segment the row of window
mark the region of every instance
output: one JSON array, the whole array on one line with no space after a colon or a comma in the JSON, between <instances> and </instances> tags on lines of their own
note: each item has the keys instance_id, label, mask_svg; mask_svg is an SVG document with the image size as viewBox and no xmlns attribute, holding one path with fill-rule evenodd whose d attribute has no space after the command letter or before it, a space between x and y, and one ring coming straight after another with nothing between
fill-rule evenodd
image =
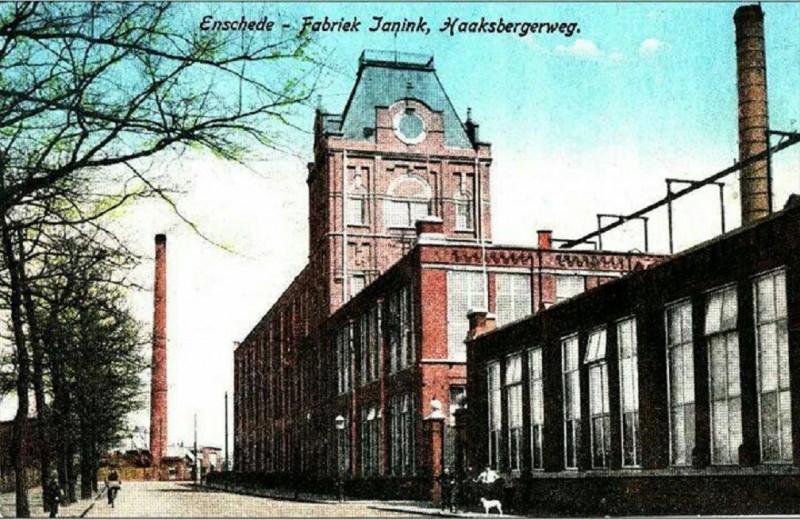
<instances>
[{"instance_id":1,"label":"row of window","mask_svg":"<svg viewBox=\"0 0 800 520\"><path fill-rule=\"evenodd\" d=\"M384 201L385 223L387 228L402 228L413 227L416 221L430 214L431 188L424 180L414 175L406 175L397 179L389 189L389 198ZM368 173L367 169L358 170L351 168L350 175L352 179L345 206L345 220L348 225L368 225L370 220L368 200L368 192L364 179ZM472 196L473 177L456 173L459 178L459 189L454 198L456 209L456 230L472 230L474 226L474 200Z\"/></svg>"},{"instance_id":2,"label":"row of window","mask_svg":"<svg viewBox=\"0 0 800 520\"><path fill-rule=\"evenodd\" d=\"M484 273L476 271L448 271L448 359L466 361L465 332L468 328L467 312L471 309L487 309L487 278ZM497 273L495 277L496 301L496 324L500 326L532 314L532 288L530 275L519 273ZM583 292L585 288L585 276L559 275L556 277L556 302L562 301Z\"/></svg>"},{"instance_id":3,"label":"row of window","mask_svg":"<svg viewBox=\"0 0 800 520\"><path fill-rule=\"evenodd\" d=\"M415 406L412 394L404 394L391 397L387 402L388 452L387 460L388 468L384 471L381 455L381 420L381 409L376 406L362 408L360 413L359 444L359 467L361 476L374 477L386 474L397 476L413 476L416 468L415 457L414 426ZM351 452L349 415L345 415L344 429L338 432L337 446L338 468L344 474L351 474Z\"/></svg>"},{"instance_id":4,"label":"row of window","mask_svg":"<svg viewBox=\"0 0 800 520\"><path fill-rule=\"evenodd\" d=\"M416 326L413 290L408 285L389 294L383 305L376 304L351 324L346 325L339 329L335 336L337 363L338 391L341 395L352 390L352 355L358 353L360 384L364 385L379 379L382 365L382 338L385 333L388 345L388 369L390 374L410 367L416 360Z\"/></svg>"},{"instance_id":5,"label":"row of window","mask_svg":"<svg viewBox=\"0 0 800 520\"><path fill-rule=\"evenodd\" d=\"M431 214L430 207L430 201L425 199L389 199L384 204L386 228L409 228L414 226L417 221ZM347 198L346 212L347 224L363 226L369 224L369 214L366 195L352 195ZM474 226L474 202L472 198L467 198L454 201L456 208L456 230L471 231Z\"/></svg>"},{"instance_id":6,"label":"row of window","mask_svg":"<svg viewBox=\"0 0 800 520\"><path fill-rule=\"evenodd\" d=\"M761 461L765 463L789 463L793 460L785 270L780 270L757 276L753 282L753 290ZM742 412L740 374L737 288L731 285L705 293L702 333L707 350L711 437L711 463L717 465L738 464L742 438ZM610 467L611 423L609 396L607 327L589 330L584 358L580 361L578 334L561 338L563 406L564 468L577 468L582 424L580 371L583 364L588 374L588 392L591 466L597 468ZM541 348L534 348L505 358L502 382L500 360L487 365L489 463L499 468L504 444L510 470L521 469L522 403L522 356L527 356L530 424L529 443L532 468L542 469L544 415ZM671 304L664 309L668 382L670 440L670 463L675 466L691 466L695 443L695 357L692 304L689 300ZM642 449L639 428L639 386L636 319L632 317L614 323L619 377L619 399L622 467L640 467ZM503 444L503 396L506 402L507 434Z\"/></svg>"}]
</instances>

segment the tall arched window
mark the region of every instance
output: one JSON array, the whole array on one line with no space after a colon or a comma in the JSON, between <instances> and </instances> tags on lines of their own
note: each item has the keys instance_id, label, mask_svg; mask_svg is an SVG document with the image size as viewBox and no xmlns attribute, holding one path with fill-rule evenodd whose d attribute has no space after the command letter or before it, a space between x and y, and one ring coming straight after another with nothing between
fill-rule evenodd
<instances>
[{"instance_id":1,"label":"tall arched window","mask_svg":"<svg viewBox=\"0 0 800 520\"><path fill-rule=\"evenodd\" d=\"M431 197L431 190L429 185L421 178L414 175L406 174L396 179L390 186L388 193L389 197L385 204L385 220L387 228L404 228L413 227L418 219L425 217L429 214L429 205Z\"/></svg>"},{"instance_id":2,"label":"tall arched window","mask_svg":"<svg viewBox=\"0 0 800 520\"><path fill-rule=\"evenodd\" d=\"M455 196L456 216L456 229L461 230L474 230L474 202L472 186L472 176L468 176L463 174L459 174L459 188Z\"/></svg>"}]
</instances>

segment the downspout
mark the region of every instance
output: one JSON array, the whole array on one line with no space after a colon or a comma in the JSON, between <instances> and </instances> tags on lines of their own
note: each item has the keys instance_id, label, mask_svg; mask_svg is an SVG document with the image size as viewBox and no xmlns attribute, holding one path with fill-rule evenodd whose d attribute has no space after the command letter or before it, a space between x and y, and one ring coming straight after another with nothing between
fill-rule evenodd
<instances>
[{"instance_id":1,"label":"downspout","mask_svg":"<svg viewBox=\"0 0 800 520\"><path fill-rule=\"evenodd\" d=\"M487 312L489 307L488 280L488 275L486 259L486 249L483 236L482 215L482 194L479 164L479 160L475 156L474 163L475 192L476 192L474 213L476 220L476 227L478 234L478 238L481 248L482 265L484 278L483 288L484 296L484 301Z\"/></svg>"},{"instance_id":2,"label":"downspout","mask_svg":"<svg viewBox=\"0 0 800 520\"><path fill-rule=\"evenodd\" d=\"M348 244L347 227L347 217L346 213L347 203L347 185L348 159L347 150L343 150L342 187L342 220L343 228L342 261L343 285L343 290L342 305L347 302L349 294L348 279L348 261L347 248Z\"/></svg>"}]
</instances>

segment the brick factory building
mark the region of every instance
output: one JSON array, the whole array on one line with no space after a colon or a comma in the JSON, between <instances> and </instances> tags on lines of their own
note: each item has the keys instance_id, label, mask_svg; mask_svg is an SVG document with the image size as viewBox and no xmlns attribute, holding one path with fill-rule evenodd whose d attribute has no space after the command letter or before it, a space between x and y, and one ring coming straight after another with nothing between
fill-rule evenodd
<instances>
[{"instance_id":1,"label":"brick factory building","mask_svg":"<svg viewBox=\"0 0 800 520\"><path fill-rule=\"evenodd\" d=\"M505 246L491 243L490 145L478 139L478 126L469 117L462 123L439 81L431 57L364 52L361 57L357 80L342 114L316 113L314 160L309 166L309 263L235 350L235 470L263 475L302 475L307 483L345 478L350 493L368 489L383 496L429 494L434 461L423 418L431 413L434 399L447 411L457 407L465 392L467 311L475 307L489 308L505 324L628 273L646 268L660 259L649 254L553 250L550 231L539 232L536 247ZM453 462L453 445L444 443L445 463Z\"/></svg>"},{"instance_id":2,"label":"brick factory building","mask_svg":"<svg viewBox=\"0 0 800 520\"><path fill-rule=\"evenodd\" d=\"M684 252L645 271L612 282L495 331L495 319L484 311L471 314L468 347L468 403L463 430L467 464L493 466L509 477L507 489L517 512L576 515L751 514L800 514L800 203L794 194L783 211L772 215L770 160L769 138L763 22L761 6L740 6L735 13L739 104L739 136L742 227ZM797 144L800 133L783 133Z\"/></svg>"},{"instance_id":3,"label":"brick factory building","mask_svg":"<svg viewBox=\"0 0 800 520\"><path fill-rule=\"evenodd\" d=\"M605 285L518 322L491 332L493 319L480 312L471 316L475 339L468 343L469 462L478 467L489 463L514 479L517 510L578 515L733 514L800 513L800 281L800 204L773 216L742 228L683 253L648 270Z\"/></svg>"}]
</instances>

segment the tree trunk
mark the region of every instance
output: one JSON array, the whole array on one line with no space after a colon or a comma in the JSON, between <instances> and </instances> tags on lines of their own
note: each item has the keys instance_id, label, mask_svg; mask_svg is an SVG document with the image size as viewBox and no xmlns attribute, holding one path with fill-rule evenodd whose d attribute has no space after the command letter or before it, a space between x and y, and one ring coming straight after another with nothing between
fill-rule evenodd
<instances>
[{"instance_id":1,"label":"tree trunk","mask_svg":"<svg viewBox=\"0 0 800 520\"><path fill-rule=\"evenodd\" d=\"M81 485L80 483L81 495L81 499L90 499L92 496L92 461L91 448L85 435L82 432L81 441L80 457L81 456L80 471Z\"/></svg>"},{"instance_id":2,"label":"tree trunk","mask_svg":"<svg viewBox=\"0 0 800 520\"><path fill-rule=\"evenodd\" d=\"M76 448L74 439L71 434L67 446L67 494L68 503L73 503L77 502L77 495L76 491L77 485L77 480L78 476L74 462L76 453Z\"/></svg>"},{"instance_id":3,"label":"tree trunk","mask_svg":"<svg viewBox=\"0 0 800 520\"><path fill-rule=\"evenodd\" d=\"M40 484L43 490L46 488L49 477L51 462L51 447L49 441L48 429L50 425L50 416L45 397L43 374L44 355L41 340L41 336L32 296L26 273L26 261L21 231L18 235L19 261L19 273L22 292L29 333L29 338L32 352L33 370L33 386L38 419L37 438L39 446L40 478ZM43 501L43 508L44 512L49 512L49 501Z\"/></svg>"},{"instance_id":4,"label":"tree trunk","mask_svg":"<svg viewBox=\"0 0 800 520\"><path fill-rule=\"evenodd\" d=\"M17 389L18 407L14 421L13 434L13 459L15 474L15 491L16 517L30 517L30 508L27 489L26 469L28 465L26 447L28 423L29 403L28 393L30 364L23 329L21 286L19 276L19 267L14 252L7 221L5 208L0 208L0 222L3 253L5 258L6 267L9 272L11 291L11 316L14 339L17 368Z\"/></svg>"}]
</instances>

